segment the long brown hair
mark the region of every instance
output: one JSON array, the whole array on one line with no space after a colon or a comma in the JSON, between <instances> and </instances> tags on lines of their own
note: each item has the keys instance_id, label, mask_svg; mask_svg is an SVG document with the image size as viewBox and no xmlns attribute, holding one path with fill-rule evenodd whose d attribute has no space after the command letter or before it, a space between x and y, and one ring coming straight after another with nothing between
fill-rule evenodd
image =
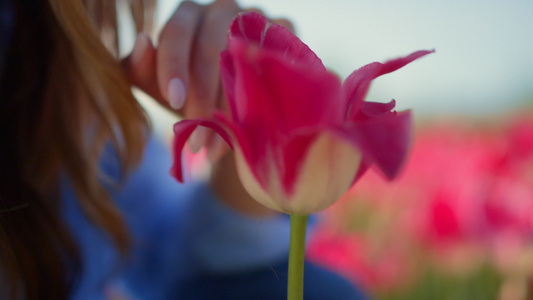
<instances>
[{"instance_id":1,"label":"long brown hair","mask_svg":"<svg viewBox=\"0 0 533 300\"><path fill-rule=\"evenodd\" d=\"M130 86L120 68L115 49L118 43L116 5L113 0L52 0L46 1L18 0L13 2L16 17L15 30L0 85L0 281L0 296L12 299L67 299L82 267L76 243L62 219L58 187L60 176L66 176L76 192L80 206L91 221L110 235L119 250L125 251L129 243L127 228L102 183L106 179L99 167L98 160L106 143L112 143L119 157L124 175L140 160L148 129L148 121L142 109L132 95ZM143 30L147 12L151 12L155 0L130 0L129 3L138 31ZM102 35L107 43L107 48L102 42Z\"/></svg>"}]
</instances>

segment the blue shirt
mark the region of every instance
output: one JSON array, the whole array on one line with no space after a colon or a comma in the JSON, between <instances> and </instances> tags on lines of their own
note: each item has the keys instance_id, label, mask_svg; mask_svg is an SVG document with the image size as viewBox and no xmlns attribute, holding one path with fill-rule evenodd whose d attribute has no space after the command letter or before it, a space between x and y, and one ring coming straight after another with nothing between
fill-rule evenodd
<instances>
[{"instance_id":1,"label":"blue shirt","mask_svg":"<svg viewBox=\"0 0 533 300\"><path fill-rule=\"evenodd\" d=\"M84 267L80 280L71 299L80 300L92 300L105 299L105 292L116 288L133 299L155 300L160 299L252 299L261 300L284 299L286 294L287 260L289 245L290 219L286 216L280 215L259 219L242 215L219 202L205 183L179 184L168 173L172 161L166 148L152 137L147 146L142 163L127 179L122 186L111 188L111 196L123 214L134 241L129 255L124 258L120 257L106 234L90 223L81 211L72 188L66 179L62 182L62 194L64 217L80 245ZM367 299L355 287L337 275L307 262L305 269L305 299L325 299L348 300ZM102 168L113 177L117 177L119 168L112 150L108 149L102 160Z\"/></svg>"},{"instance_id":2,"label":"blue shirt","mask_svg":"<svg viewBox=\"0 0 533 300\"><path fill-rule=\"evenodd\" d=\"M147 145L142 163L121 186L110 190L112 197L124 215L134 241L130 254L122 260L106 235L86 219L77 203L73 189L66 179L62 185L62 197L65 218L81 246L84 266L82 277L73 299L104 299L103 291L111 286L117 285L141 299L166 299L169 293L176 293L175 288L180 281L203 275L235 274L252 269L267 268L286 259L289 245L289 219L282 215L259 219L241 215L219 202L205 183L179 184L169 173L171 159L167 149L152 137ZM103 157L102 166L107 173L116 178L119 170L113 151L108 149Z\"/></svg>"}]
</instances>

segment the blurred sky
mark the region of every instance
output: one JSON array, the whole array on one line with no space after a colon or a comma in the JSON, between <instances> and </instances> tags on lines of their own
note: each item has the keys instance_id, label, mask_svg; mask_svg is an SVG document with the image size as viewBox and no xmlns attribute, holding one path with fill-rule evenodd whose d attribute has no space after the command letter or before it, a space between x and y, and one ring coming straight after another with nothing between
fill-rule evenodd
<instances>
[{"instance_id":1,"label":"blurred sky","mask_svg":"<svg viewBox=\"0 0 533 300\"><path fill-rule=\"evenodd\" d=\"M239 4L245 8L258 7L271 17L284 17L292 20L300 37L323 61L325 65L345 78L351 71L373 61L382 61L404 55L420 49L436 49L436 53L428 56L392 74L387 75L375 81L367 98L370 101L388 101L393 98L397 100L399 109L412 108L419 117L430 116L437 114L476 114L481 115L514 109L533 101L533 0L449 0L445 1L399 0L362 1L350 0L239 0ZM173 0L159 0L158 17L161 23L167 18L179 1ZM196 1L200 3L208 3L211 1Z\"/></svg>"}]
</instances>

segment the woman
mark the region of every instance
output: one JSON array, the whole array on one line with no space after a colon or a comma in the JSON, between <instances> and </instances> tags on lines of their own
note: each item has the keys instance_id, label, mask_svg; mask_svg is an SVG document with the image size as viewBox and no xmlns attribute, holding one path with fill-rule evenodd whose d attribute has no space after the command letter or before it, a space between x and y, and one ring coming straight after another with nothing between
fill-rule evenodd
<instances>
[{"instance_id":1,"label":"woman","mask_svg":"<svg viewBox=\"0 0 533 300\"><path fill-rule=\"evenodd\" d=\"M205 6L190 2L183 2L162 30L156 50L145 33L149 32L154 3L150 0L130 1L118 4L129 5L139 35L132 54L120 62L116 57L118 40L115 1L103 0L16 0L1 0L0 72L0 299L99 299L129 296L135 299L283 299L285 291L286 256L288 252L288 221L249 200L236 178L230 156L222 158L214 169L210 187L203 183L187 186L177 185L168 174L170 159L166 150L150 135L147 118L131 92L132 84L142 89L162 104L188 118L208 114L223 104L218 75L218 52L224 48L227 25L240 9L233 0L219 0ZM356 299L361 296L347 283L335 275L309 264L306 271L309 299ZM206 144L218 158L223 151L207 132L199 132L190 144L197 150Z\"/></svg>"}]
</instances>

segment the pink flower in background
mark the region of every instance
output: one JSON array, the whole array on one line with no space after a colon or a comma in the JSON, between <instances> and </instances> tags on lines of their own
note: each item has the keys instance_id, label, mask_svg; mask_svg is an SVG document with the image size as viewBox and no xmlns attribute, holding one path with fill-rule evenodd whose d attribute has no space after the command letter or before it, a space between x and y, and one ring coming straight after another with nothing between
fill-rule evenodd
<instances>
[{"instance_id":1,"label":"pink flower in background","mask_svg":"<svg viewBox=\"0 0 533 300\"><path fill-rule=\"evenodd\" d=\"M388 246L381 248L375 246L376 241L359 234L347 233L342 233L327 227L320 227L312 234L307 248L306 257L318 264L323 265L345 276L368 291L388 289L396 288L410 280L411 275L408 268L408 256L404 249L388 242L384 243Z\"/></svg>"},{"instance_id":2,"label":"pink flower in background","mask_svg":"<svg viewBox=\"0 0 533 300\"><path fill-rule=\"evenodd\" d=\"M252 12L239 15L230 26L228 40L228 49L221 54L221 74L228 101L231 117L219 112L210 120L187 120L177 123L173 129L176 135L174 175L182 182L181 152L185 142L196 127L201 126L212 128L230 144L235 152L238 172L244 187L258 201L269 208L288 213L308 214L324 209L344 194L358 177L371 165L375 165L389 178L394 178L405 161L411 138L411 112L393 112L395 102L379 103L364 102L364 98L372 80L379 76L394 71L432 51L418 51L408 56L383 63L372 63L352 73L343 84L336 75L326 70L319 58L304 44L286 28L268 22L266 18L256 13Z\"/></svg>"},{"instance_id":3,"label":"pink flower in background","mask_svg":"<svg viewBox=\"0 0 533 300\"><path fill-rule=\"evenodd\" d=\"M442 122L438 125L427 125L417 133L409 162L400 178L391 184L372 173L366 176L338 202L325 211L316 236L311 235L308 251L312 260L348 274L375 291L395 287L395 285L371 284L368 266L373 266L375 256L364 255L367 245L372 245L373 252L386 253L391 249L409 249L398 253L406 253L399 276L423 274L420 269L430 267L443 274L461 274L462 279L488 265L504 274L533 276L533 271L526 262L531 262L533 238L533 123L530 116L522 117L514 115L504 121L495 123L493 119L488 119L485 126L457 120ZM379 282L386 282L388 277L381 274L378 267L371 268ZM366 216L370 216L364 223L360 220ZM391 261L397 266L392 269L398 270L398 262ZM339 230L328 230L333 226Z\"/></svg>"}]
</instances>

